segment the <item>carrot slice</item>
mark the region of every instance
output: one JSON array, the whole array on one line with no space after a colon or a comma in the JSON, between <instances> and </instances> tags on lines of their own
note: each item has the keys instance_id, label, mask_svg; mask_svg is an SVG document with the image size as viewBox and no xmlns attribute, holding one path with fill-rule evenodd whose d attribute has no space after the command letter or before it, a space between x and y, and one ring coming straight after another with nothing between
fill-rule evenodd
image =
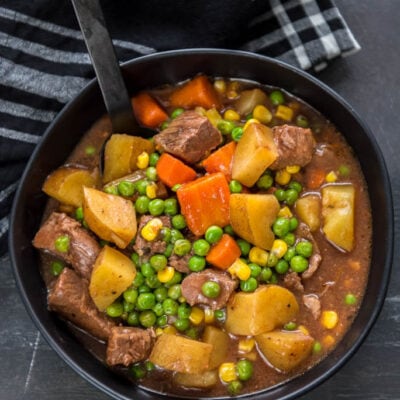
<instances>
[{"instance_id":1,"label":"carrot slice","mask_svg":"<svg viewBox=\"0 0 400 400\"><path fill-rule=\"evenodd\" d=\"M236 146L236 142L232 141L210 154L202 163L203 166L208 173L222 172L228 180L231 180L232 164L234 154Z\"/></svg>"},{"instance_id":2,"label":"carrot slice","mask_svg":"<svg viewBox=\"0 0 400 400\"><path fill-rule=\"evenodd\" d=\"M170 97L170 105L173 107L191 108L196 106L200 106L209 109L213 107L219 108L220 102L218 94L211 83L205 75L199 75L174 91Z\"/></svg>"},{"instance_id":3,"label":"carrot slice","mask_svg":"<svg viewBox=\"0 0 400 400\"><path fill-rule=\"evenodd\" d=\"M174 157L167 153L163 153L160 157L156 165L156 169L158 177L163 183L169 187L173 187L175 185L189 182L195 179L197 175L195 171L180 160Z\"/></svg>"},{"instance_id":4,"label":"carrot slice","mask_svg":"<svg viewBox=\"0 0 400 400\"><path fill-rule=\"evenodd\" d=\"M223 234L220 240L211 248L206 257L206 260L215 267L225 270L229 268L233 263L241 254L240 248L236 242L231 236L227 234Z\"/></svg>"},{"instance_id":5,"label":"carrot slice","mask_svg":"<svg viewBox=\"0 0 400 400\"><path fill-rule=\"evenodd\" d=\"M143 92L132 98L132 106L136 117L139 122L143 125L150 128L155 128L168 119L168 115L162 107L158 104L156 100L151 97L148 93Z\"/></svg>"},{"instance_id":6,"label":"carrot slice","mask_svg":"<svg viewBox=\"0 0 400 400\"><path fill-rule=\"evenodd\" d=\"M325 180L326 173L325 171L320 169L315 169L317 170L310 170L306 175L306 177L307 187L311 189L316 189L320 187L324 182Z\"/></svg>"},{"instance_id":7,"label":"carrot slice","mask_svg":"<svg viewBox=\"0 0 400 400\"><path fill-rule=\"evenodd\" d=\"M204 234L208 227L212 225L217 225L221 227L228 225L229 221L229 203L230 193L227 181L223 173L218 172L210 175L206 175L191 182L182 185L177 191L177 195L181 210L186 220L189 229L197 236Z\"/></svg>"}]
</instances>

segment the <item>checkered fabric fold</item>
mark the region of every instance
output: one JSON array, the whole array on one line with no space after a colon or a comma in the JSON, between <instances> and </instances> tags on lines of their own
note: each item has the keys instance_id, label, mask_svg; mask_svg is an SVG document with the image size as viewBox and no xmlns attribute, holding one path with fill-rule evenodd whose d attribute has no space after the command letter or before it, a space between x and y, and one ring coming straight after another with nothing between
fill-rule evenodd
<instances>
[{"instance_id":1,"label":"checkered fabric fold","mask_svg":"<svg viewBox=\"0 0 400 400\"><path fill-rule=\"evenodd\" d=\"M223 1L197 0L175 0L172 8L170 3L157 0L139 0L132 2L118 2L110 0L102 0L101 2L116 50L118 59L122 62L135 57L160 51L183 48L209 47L247 50L274 57L306 70L321 70L332 58L347 55L360 49L358 44L332 0L227 0ZM53 1L49 0L2 0L0 4L0 254L6 251L6 241L9 221L8 216L18 181L29 157L48 126L65 104L69 101L95 76L71 5L68 0Z\"/></svg>"}]
</instances>

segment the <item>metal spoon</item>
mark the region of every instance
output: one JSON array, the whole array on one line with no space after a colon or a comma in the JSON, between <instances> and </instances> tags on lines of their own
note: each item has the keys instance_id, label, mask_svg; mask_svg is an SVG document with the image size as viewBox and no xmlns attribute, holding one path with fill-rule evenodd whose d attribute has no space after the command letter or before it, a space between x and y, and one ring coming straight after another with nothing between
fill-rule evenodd
<instances>
[{"instance_id":1,"label":"metal spoon","mask_svg":"<svg viewBox=\"0 0 400 400\"><path fill-rule=\"evenodd\" d=\"M150 136L155 133L139 125L134 117L130 98L124 82L110 35L108 31L100 4L98 0L71 0L95 71L107 111L111 120L112 126L112 131L116 133L128 133L143 136Z\"/></svg>"}]
</instances>

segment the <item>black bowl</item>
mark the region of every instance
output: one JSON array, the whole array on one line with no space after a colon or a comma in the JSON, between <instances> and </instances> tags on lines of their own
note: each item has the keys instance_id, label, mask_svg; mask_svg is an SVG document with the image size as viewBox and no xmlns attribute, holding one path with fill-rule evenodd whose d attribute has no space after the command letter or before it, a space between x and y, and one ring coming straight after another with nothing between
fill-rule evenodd
<instances>
[{"instance_id":1,"label":"black bowl","mask_svg":"<svg viewBox=\"0 0 400 400\"><path fill-rule=\"evenodd\" d=\"M308 391L336 372L355 352L367 335L376 319L384 301L391 268L393 239L393 216L391 190L385 163L374 137L352 108L329 88L311 76L290 66L269 58L244 52L207 49L196 49L161 53L136 59L123 65L123 73L131 92L165 83L175 83L189 78L200 72L213 76L232 77L252 80L283 88L304 100L332 121L343 134L358 156L368 187L372 209L373 227L371 270L365 295L360 311L347 334L331 354L316 366L304 374L286 383L265 391L251 395L251 399L292 399ZM26 307L43 336L64 361L83 377L107 394L119 399L155 399L156 395L145 391L118 377L83 348L61 320L47 310L46 289L39 272L38 254L31 244L32 239L39 226L47 199L41 190L42 183L48 174L62 164L84 133L105 111L97 81L93 80L74 100L67 105L50 126L40 144L36 149L22 177L12 210L9 240L11 258L16 281Z\"/></svg>"}]
</instances>

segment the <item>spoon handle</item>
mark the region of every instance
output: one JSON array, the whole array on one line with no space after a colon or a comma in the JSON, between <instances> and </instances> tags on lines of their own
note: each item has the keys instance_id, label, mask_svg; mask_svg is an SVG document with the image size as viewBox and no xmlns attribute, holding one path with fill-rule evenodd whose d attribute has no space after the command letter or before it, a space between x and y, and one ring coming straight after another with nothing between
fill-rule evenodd
<instances>
[{"instance_id":1,"label":"spoon handle","mask_svg":"<svg viewBox=\"0 0 400 400\"><path fill-rule=\"evenodd\" d=\"M137 123L133 115L131 103L121 72L110 36L106 26L105 21L100 4L98 0L72 0L73 5L95 72L102 93L106 108L111 119L113 132L126 133L130 133L138 127Z\"/></svg>"}]
</instances>

